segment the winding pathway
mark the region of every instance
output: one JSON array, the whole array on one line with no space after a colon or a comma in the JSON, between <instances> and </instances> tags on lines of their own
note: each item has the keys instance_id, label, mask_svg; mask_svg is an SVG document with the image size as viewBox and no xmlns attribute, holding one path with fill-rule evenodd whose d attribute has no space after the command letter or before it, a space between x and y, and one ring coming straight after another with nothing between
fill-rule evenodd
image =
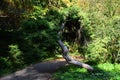
<instances>
[{"instance_id":1,"label":"winding pathway","mask_svg":"<svg viewBox=\"0 0 120 80\"><path fill-rule=\"evenodd\" d=\"M29 67L26 67L26 68L16 72L4 77L0 78L0 80L53 80L52 75L57 69L68 64L67 63L63 58L62 60L60 59L61 60L57 59L57 60L49 61L36 64Z\"/></svg>"}]
</instances>

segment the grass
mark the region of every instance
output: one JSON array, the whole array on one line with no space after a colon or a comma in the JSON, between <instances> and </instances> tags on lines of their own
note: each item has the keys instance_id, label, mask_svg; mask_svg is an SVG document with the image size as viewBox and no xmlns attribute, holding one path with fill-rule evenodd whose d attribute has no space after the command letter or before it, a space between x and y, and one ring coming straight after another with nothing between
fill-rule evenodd
<instances>
[{"instance_id":1,"label":"grass","mask_svg":"<svg viewBox=\"0 0 120 80\"><path fill-rule=\"evenodd\" d=\"M77 67L77 66L72 65L68 66L62 68L55 72L57 73L54 73L54 79L57 80L120 80L120 75L119 77L120 73L120 64L113 64L109 63L105 63L103 64L99 64L95 66L94 67L95 70L92 72L88 72L86 69Z\"/></svg>"}]
</instances>

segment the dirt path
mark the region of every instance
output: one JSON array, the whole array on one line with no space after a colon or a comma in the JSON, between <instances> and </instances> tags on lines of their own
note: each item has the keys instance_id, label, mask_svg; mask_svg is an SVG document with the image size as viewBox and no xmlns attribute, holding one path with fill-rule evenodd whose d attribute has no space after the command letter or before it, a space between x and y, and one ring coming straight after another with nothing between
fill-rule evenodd
<instances>
[{"instance_id":1,"label":"dirt path","mask_svg":"<svg viewBox=\"0 0 120 80\"><path fill-rule=\"evenodd\" d=\"M16 72L7 76L0 78L0 80L54 80L52 78L52 74L59 68L66 65L67 64L65 60L61 59L63 60L57 60L45 62L40 63L33 65L29 67L27 67L24 69Z\"/></svg>"}]
</instances>

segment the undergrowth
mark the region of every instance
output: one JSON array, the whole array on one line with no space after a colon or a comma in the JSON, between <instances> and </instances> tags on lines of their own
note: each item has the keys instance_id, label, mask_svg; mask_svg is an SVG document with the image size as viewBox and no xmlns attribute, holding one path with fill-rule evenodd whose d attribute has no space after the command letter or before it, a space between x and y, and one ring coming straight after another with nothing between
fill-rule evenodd
<instances>
[{"instance_id":1,"label":"undergrowth","mask_svg":"<svg viewBox=\"0 0 120 80\"><path fill-rule=\"evenodd\" d=\"M119 71L120 69L120 65L118 64L105 63L103 64L99 64L94 66L94 71L92 72L88 72L86 69L77 67L72 65L64 67L60 69L55 73L54 74L54 79L57 80L120 80L120 75L119 77L120 73Z\"/></svg>"}]
</instances>

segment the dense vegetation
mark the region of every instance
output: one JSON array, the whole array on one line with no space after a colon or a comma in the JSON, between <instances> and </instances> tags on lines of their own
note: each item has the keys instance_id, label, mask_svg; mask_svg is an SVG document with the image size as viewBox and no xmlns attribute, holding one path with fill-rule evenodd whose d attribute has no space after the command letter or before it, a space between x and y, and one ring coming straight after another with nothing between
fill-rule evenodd
<instances>
[{"instance_id":1,"label":"dense vegetation","mask_svg":"<svg viewBox=\"0 0 120 80\"><path fill-rule=\"evenodd\" d=\"M88 70L84 69L81 69L77 67L72 65L70 66L69 66L59 69L59 71L57 71L54 75L55 80L119 80L120 78L120 72L117 70L120 70L119 66L120 68L120 65L119 64L115 64L103 63L105 64L100 64L93 67L95 68L94 72L90 73L86 71Z\"/></svg>"},{"instance_id":2,"label":"dense vegetation","mask_svg":"<svg viewBox=\"0 0 120 80\"><path fill-rule=\"evenodd\" d=\"M61 22L65 22L65 28L63 34L62 39L69 48L71 54L72 53L77 53L81 55L88 62L92 64L105 63L103 62L118 63L120 62L120 0L28 0L22 1L24 0L1 0L0 3L0 74L3 74L9 72L14 71L30 64L38 62L50 57L54 57L56 54L60 53L60 49L57 43L58 38L57 34L60 29ZM73 68L77 70L78 69L73 67ZM67 75L72 74L71 72ZM88 76L88 74L85 75Z\"/></svg>"}]
</instances>

